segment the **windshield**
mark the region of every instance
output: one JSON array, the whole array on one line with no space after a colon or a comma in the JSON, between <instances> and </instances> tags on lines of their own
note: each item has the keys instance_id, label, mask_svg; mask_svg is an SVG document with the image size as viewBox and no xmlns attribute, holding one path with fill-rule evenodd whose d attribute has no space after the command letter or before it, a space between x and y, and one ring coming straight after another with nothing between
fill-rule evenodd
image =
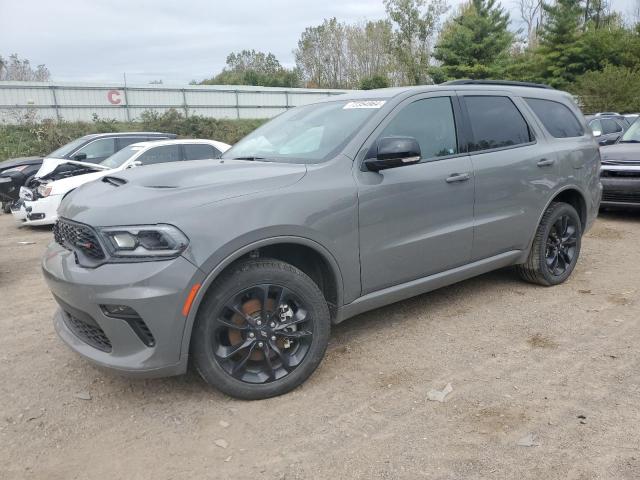
<instances>
[{"instance_id":1,"label":"windshield","mask_svg":"<svg viewBox=\"0 0 640 480\"><path fill-rule=\"evenodd\" d=\"M640 143L640 118L634 122L624 134L621 139L619 143Z\"/></svg>"},{"instance_id":2,"label":"windshield","mask_svg":"<svg viewBox=\"0 0 640 480\"><path fill-rule=\"evenodd\" d=\"M141 146L128 146L117 152L101 162L100 161L100 165L105 166L109 168L117 168L121 166L126 162L134 155L141 150L145 148Z\"/></svg>"},{"instance_id":3,"label":"windshield","mask_svg":"<svg viewBox=\"0 0 640 480\"><path fill-rule=\"evenodd\" d=\"M221 156L226 159L240 159L317 163L328 159L340 151L366 121L383 105L384 101L338 101L302 106L285 112L245 137Z\"/></svg>"},{"instance_id":4,"label":"windshield","mask_svg":"<svg viewBox=\"0 0 640 480\"><path fill-rule=\"evenodd\" d=\"M78 148L84 144L88 140L84 137L80 138L72 141L64 145L48 155L46 157L55 158L66 158L71 153Z\"/></svg>"}]
</instances>

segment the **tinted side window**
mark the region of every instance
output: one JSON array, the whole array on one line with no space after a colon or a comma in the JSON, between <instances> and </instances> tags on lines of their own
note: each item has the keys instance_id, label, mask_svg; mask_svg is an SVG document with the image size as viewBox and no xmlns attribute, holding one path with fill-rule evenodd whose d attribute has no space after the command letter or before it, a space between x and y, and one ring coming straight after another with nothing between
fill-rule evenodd
<instances>
[{"instance_id":1,"label":"tinted side window","mask_svg":"<svg viewBox=\"0 0 640 480\"><path fill-rule=\"evenodd\" d=\"M533 138L527 124L522 115L511 100L507 97L499 96L465 96L464 100L467 108L473 136L473 140L469 146L469 151L477 151L514 146L531 142Z\"/></svg>"},{"instance_id":2,"label":"tinted side window","mask_svg":"<svg viewBox=\"0 0 640 480\"><path fill-rule=\"evenodd\" d=\"M184 144L183 147L184 148L185 160L194 160L211 159L219 157L219 151L210 145L204 144Z\"/></svg>"},{"instance_id":3,"label":"tinted side window","mask_svg":"<svg viewBox=\"0 0 640 480\"><path fill-rule=\"evenodd\" d=\"M546 129L553 137L558 138L578 137L584 135L584 130L575 116L568 107L558 102L547 100L528 98L524 99L540 120Z\"/></svg>"},{"instance_id":4,"label":"tinted side window","mask_svg":"<svg viewBox=\"0 0 640 480\"><path fill-rule=\"evenodd\" d=\"M82 154L86 154L86 162L100 161L112 155L115 151L115 140L112 138L105 138L93 141L73 154L75 155Z\"/></svg>"},{"instance_id":5,"label":"tinted side window","mask_svg":"<svg viewBox=\"0 0 640 480\"><path fill-rule=\"evenodd\" d=\"M149 165L161 163L180 161L181 160L180 149L180 145L169 145L165 146L161 146L152 148L148 150L136 159L144 165Z\"/></svg>"},{"instance_id":6,"label":"tinted side window","mask_svg":"<svg viewBox=\"0 0 640 480\"><path fill-rule=\"evenodd\" d=\"M146 141L146 137L121 137L116 140L117 144L117 150L120 150L125 147L134 143L142 142Z\"/></svg>"},{"instance_id":7,"label":"tinted side window","mask_svg":"<svg viewBox=\"0 0 640 480\"><path fill-rule=\"evenodd\" d=\"M602 119L601 122L603 130L603 134L608 134L617 133L622 131L622 127L616 122L614 120L608 119Z\"/></svg>"},{"instance_id":8,"label":"tinted side window","mask_svg":"<svg viewBox=\"0 0 640 480\"><path fill-rule=\"evenodd\" d=\"M418 100L404 107L391 121L381 133L380 138L392 136L407 136L414 137L420 145L422 159L428 159L455 154L458 150L455 123L450 96Z\"/></svg>"}]
</instances>

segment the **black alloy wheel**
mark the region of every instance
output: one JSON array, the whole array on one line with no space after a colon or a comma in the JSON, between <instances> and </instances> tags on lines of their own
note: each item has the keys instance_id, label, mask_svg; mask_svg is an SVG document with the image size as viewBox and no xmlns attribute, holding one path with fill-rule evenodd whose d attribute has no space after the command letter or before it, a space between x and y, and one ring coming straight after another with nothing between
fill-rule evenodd
<instances>
[{"instance_id":1,"label":"black alloy wheel","mask_svg":"<svg viewBox=\"0 0 640 480\"><path fill-rule=\"evenodd\" d=\"M563 275L572 264L577 254L577 250L578 234L579 228L574 218L567 214L563 214L554 223L547 237L545 258L547 267L552 275L557 276Z\"/></svg>"},{"instance_id":2,"label":"black alloy wheel","mask_svg":"<svg viewBox=\"0 0 640 480\"><path fill-rule=\"evenodd\" d=\"M216 318L217 328L213 329L212 336L213 352L219 365L232 377L247 383L267 383L280 379L294 371L304 360L311 346L314 328L313 319L301 299L290 290L281 285L263 284L242 290L227 301Z\"/></svg>"},{"instance_id":3,"label":"black alloy wheel","mask_svg":"<svg viewBox=\"0 0 640 480\"><path fill-rule=\"evenodd\" d=\"M214 281L198 311L191 338L193 364L205 381L231 396L244 399L261 399L283 394L299 386L313 373L322 360L329 338L331 321L328 304L317 284L303 272L290 264L275 259L253 259L240 261L230 267Z\"/></svg>"},{"instance_id":4,"label":"black alloy wheel","mask_svg":"<svg viewBox=\"0 0 640 480\"><path fill-rule=\"evenodd\" d=\"M529 282L546 286L557 285L567 280L576 266L580 253L582 233L582 223L576 210L572 205L562 202L553 202L544 213L536 231L526 262L517 266L518 272L523 279Z\"/></svg>"}]
</instances>

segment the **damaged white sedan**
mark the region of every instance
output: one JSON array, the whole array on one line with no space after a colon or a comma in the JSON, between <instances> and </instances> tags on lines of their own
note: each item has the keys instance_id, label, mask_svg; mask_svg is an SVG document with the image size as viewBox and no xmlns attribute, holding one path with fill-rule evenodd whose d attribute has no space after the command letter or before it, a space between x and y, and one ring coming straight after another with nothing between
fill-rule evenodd
<instances>
[{"instance_id":1,"label":"damaged white sedan","mask_svg":"<svg viewBox=\"0 0 640 480\"><path fill-rule=\"evenodd\" d=\"M28 186L20 187L20 201L12 208L13 217L21 225L45 225L54 224L57 220L57 209L65 195L82 185L129 168L178 161L216 159L231 146L227 144L210 140L187 139L135 143L117 152L98 164L69 160L45 159L42 166Z\"/></svg>"}]
</instances>

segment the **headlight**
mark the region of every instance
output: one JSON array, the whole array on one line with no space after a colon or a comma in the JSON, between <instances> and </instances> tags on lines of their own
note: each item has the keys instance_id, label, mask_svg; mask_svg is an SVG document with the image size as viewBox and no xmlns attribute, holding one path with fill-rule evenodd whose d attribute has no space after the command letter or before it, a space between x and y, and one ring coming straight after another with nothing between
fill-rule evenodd
<instances>
[{"instance_id":1,"label":"headlight","mask_svg":"<svg viewBox=\"0 0 640 480\"><path fill-rule=\"evenodd\" d=\"M52 191L53 187L46 184L42 184L44 185L40 185L37 189L38 195L41 197L46 197L50 195Z\"/></svg>"},{"instance_id":2,"label":"headlight","mask_svg":"<svg viewBox=\"0 0 640 480\"><path fill-rule=\"evenodd\" d=\"M188 246L189 240L180 230L173 226L164 224L155 225L112 227L99 228L99 231L103 237L112 257L119 258L164 258L175 257L181 254Z\"/></svg>"},{"instance_id":3,"label":"headlight","mask_svg":"<svg viewBox=\"0 0 640 480\"><path fill-rule=\"evenodd\" d=\"M30 201L32 201L34 196L32 190L26 187L22 186L21 186L19 190L19 198L23 200Z\"/></svg>"}]
</instances>

